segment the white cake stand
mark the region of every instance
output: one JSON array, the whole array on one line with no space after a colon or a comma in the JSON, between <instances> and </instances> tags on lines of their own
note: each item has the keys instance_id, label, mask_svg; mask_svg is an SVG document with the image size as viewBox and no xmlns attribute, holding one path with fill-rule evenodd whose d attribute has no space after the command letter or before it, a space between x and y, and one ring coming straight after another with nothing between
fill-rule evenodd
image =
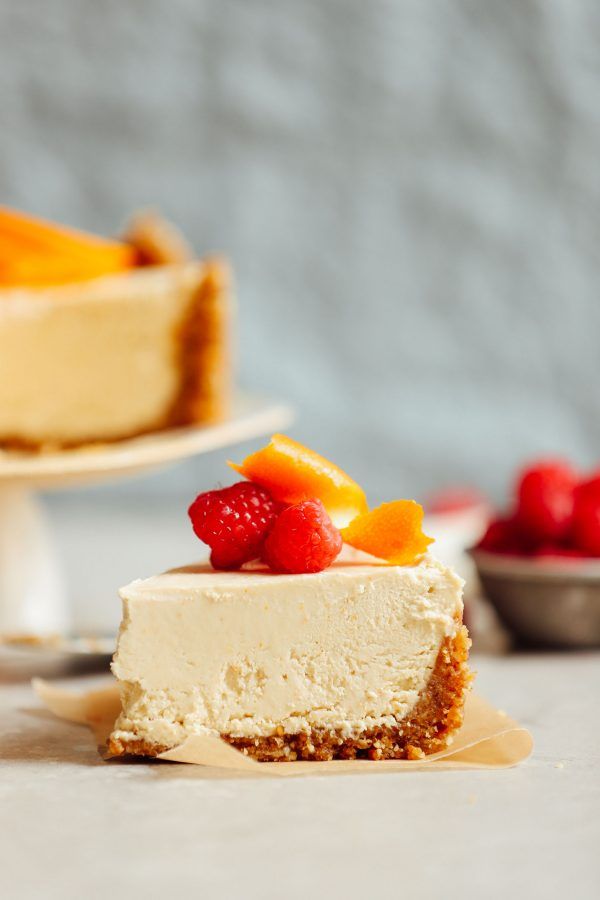
<instances>
[{"instance_id":1,"label":"white cake stand","mask_svg":"<svg viewBox=\"0 0 600 900\"><path fill-rule=\"evenodd\" d=\"M288 427L293 413L286 405L244 394L237 398L231 419L215 426L181 428L108 445L95 445L76 450L35 455L0 451L0 635L36 635L63 634L69 630L70 618L59 563L53 546L45 514L35 490L88 485L144 474L196 455L223 448Z\"/></svg>"}]
</instances>

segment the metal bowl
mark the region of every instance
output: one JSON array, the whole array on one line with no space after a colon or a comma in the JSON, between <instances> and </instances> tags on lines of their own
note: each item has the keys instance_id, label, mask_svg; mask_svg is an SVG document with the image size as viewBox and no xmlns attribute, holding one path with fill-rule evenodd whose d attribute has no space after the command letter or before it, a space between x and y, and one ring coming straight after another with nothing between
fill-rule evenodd
<instances>
[{"instance_id":1,"label":"metal bowl","mask_svg":"<svg viewBox=\"0 0 600 900\"><path fill-rule=\"evenodd\" d=\"M108 671L111 654L115 651L116 635L88 635L84 636L62 635L35 636L31 635L10 636L0 635L0 681L11 681L28 680L34 675L42 677L67 677L101 670Z\"/></svg>"},{"instance_id":2,"label":"metal bowl","mask_svg":"<svg viewBox=\"0 0 600 900\"><path fill-rule=\"evenodd\" d=\"M534 559L490 553L482 550L472 549L469 553L474 561L486 596L494 606L502 622L521 642L536 646L574 648L600 647L600 560L587 560L556 558Z\"/></svg>"}]
</instances>

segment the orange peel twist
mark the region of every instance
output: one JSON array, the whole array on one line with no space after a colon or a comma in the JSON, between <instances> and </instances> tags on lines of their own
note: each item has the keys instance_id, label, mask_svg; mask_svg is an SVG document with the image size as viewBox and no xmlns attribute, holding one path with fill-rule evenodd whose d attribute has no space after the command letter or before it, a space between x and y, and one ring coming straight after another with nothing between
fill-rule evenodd
<instances>
[{"instance_id":1,"label":"orange peel twist","mask_svg":"<svg viewBox=\"0 0 600 900\"><path fill-rule=\"evenodd\" d=\"M342 527L368 510L367 500L363 489L341 469L320 455L283 434L274 434L267 446L248 456L241 464L228 463L236 472L267 489L277 501L292 505L315 497L322 502L335 525Z\"/></svg>"},{"instance_id":2,"label":"orange peel twist","mask_svg":"<svg viewBox=\"0 0 600 900\"><path fill-rule=\"evenodd\" d=\"M385 560L393 565L409 565L417 561L426 551L433 540L422 532L423 508L413 500L396 500L382 505L358 516L346 527L341 532L344 541L355 548Z\"/></svg>"}]
</instances>

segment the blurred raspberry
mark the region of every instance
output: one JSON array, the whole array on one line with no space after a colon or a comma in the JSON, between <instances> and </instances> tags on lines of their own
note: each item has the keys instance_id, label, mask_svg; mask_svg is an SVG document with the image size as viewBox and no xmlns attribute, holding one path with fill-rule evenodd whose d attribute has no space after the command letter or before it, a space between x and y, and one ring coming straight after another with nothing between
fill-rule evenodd
<instances>
[{"instance_id":1,"label":"blurred raspberry","mask_svg":"<svg viewBox=\"0 0 600 900\"><path fill-rule=\"evenodd\" d=\"M559 543L568 535L572 520L574 504L574 494L577 481L576 473L568 463L558 460L546 460L538 463L526 469L521 475L517 489L518 502L517 517L521 530L536 543Z\"/></svg>"},{"instance_id":2,"label":"blurred raspberry","mask_svg":"<svg viewBox=\"0 0 600 900\"><path fill-rule=\"evenodd\" d=\"M279 507L265 489L251 482L243 481L226 488L201 493L190 506L188 511L195 534L211 548L211 564L218 569L236 569L245 563L260 556L265 538L276 517Z\"/></svg>"},{"instance_id":3,"label":"blurred raspberry","mask_svg":"<svg viewBox=\"0 0 600 900\"><path fill-rule=\"evenodd\" d=\"M338 555L342 547L342 539L339 531L333 524L320 500L306 500L285 509L281 512L266 539L263 554L263 558L273 571L283 573L311 573L321 571L328 567Z\"/></svg>"},{"instance_id":4,"label":"blurred raspberry","mask_svg":"<svg viewBox=\"0 0 600 900\"><path fill-rule=\"evenodd\" d=\"M571 537L571 543L579 550L590 556L600 556L600 475L596 475L576 487Z\"/></svg>"},{"instance_id":5,"label":"blurred raspberry","mask_svg":"<svg viewBox=\"0 0 600 900\"><path fill-rule=\"evenodd\" d=\"M485 550L490 552L521 555L529 552L529 548L524 544L520 534L518 525L514 518L492 520L489 525L485 533L477 545L477 549Z\"/></svg>"},{"instance_id":6,"label":"blurred raspberry","mask_svg":"<svg viewBox=\"0 0 600 900\"><path fill-rule=\"evenodd\" d=\"M475 488L458 486L441 489L427 499L424 505L425 510L429 514L442 514L460 512L476 507L483 506L487 502L485 496Z\"/></svg>"}]
</instances>

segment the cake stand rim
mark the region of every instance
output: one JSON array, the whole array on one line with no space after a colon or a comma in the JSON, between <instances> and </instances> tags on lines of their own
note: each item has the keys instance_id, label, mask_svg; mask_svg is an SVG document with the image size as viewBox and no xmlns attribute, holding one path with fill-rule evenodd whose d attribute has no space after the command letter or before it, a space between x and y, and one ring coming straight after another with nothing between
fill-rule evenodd
<instances>
[{"instance_id":1,"label":"cake stand rim","mask_svg":"<svg viewBox=\"0 0 600 900\"><path fill-rule=\"evenodd\" d=\"M288 427L294 419L294 410L290 404L247 391L239 391L235 394L232 415L222 422L212 425L198 425L166 430L109 444L91 444L77 449L35 454L0 450L0 489L16 486L48 490L97 484L122 478L142 476L204 453L232 446Z\"/></svg>"}]
</instances>

